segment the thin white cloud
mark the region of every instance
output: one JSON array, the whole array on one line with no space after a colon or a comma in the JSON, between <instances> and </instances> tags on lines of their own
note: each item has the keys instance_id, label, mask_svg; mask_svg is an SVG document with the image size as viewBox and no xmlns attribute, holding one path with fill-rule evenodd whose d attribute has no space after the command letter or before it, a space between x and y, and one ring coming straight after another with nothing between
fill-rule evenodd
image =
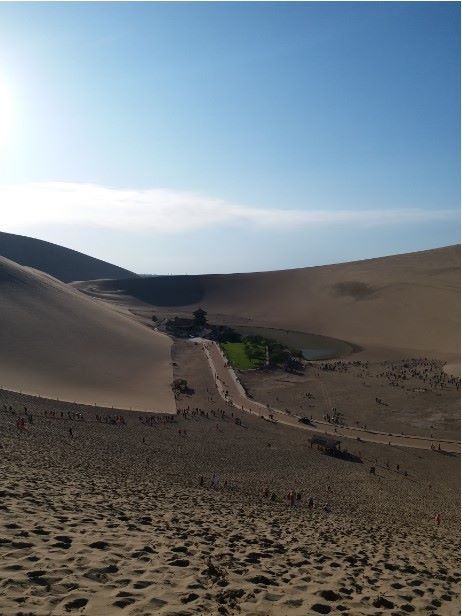
<instances>
[{"instance_id":1,"label":"thin white cloud","mask_svg":"<svg viewBox=\"0 0 462 616\"><path fill-rule=\"evenodd\" d=\"M80 183L46 182L14 185L0 185L0 208L2 229L13 231L36 226L59 225L78 225L108 229L147 230L166 233L186 232L211 227L235 225L252 226L259 228L294 228L305 226L344 224L373 225L416 223L456 219L459 211L445 209L431 210L422 208L400 209L339 210L311 209L276 209L249 207L192 193L162 188L139 190L112 188L94 184Z\"/></svg>"}]
</instances>

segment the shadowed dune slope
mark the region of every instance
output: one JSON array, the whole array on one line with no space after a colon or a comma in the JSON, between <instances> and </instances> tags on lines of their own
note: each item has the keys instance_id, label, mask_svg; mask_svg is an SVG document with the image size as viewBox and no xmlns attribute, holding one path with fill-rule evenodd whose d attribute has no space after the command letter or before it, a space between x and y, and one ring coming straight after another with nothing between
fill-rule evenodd
<instances>
[{"instance_id":1,"label":"shadowed dune slope","mask_svg":"<svg viewBox=\"0 0 462 616\"><path fill-rule=\"evenodd\" d=\"M46 274L24 267L0 257L0 311L1 333L0 356L0 385L5 388L90 404L168 411L174 411L174 401L170 387L172 372L170 352L171 342L168 337L153 331L116 311L102 302L88 297Z\"/></svg>"},{"instance_id":2,"label":"shadowed dune slope","mask_svg":"<svg viewBox=\"0 0 462 616\"><path fill-rule=\"evenodd\" d=\"M131 296L158 307L167 307L183 311L201 305L212 314L250 319L251 323L330 336L352 342L364 347L375 346L452 354L459 353L460 327L460 245L444 248L349 263L271 272L240 274L141 278L129 280L99 281L78 286L83 290L103 297L108 295Z\"/></svg>"},{"instance_id":3,"label":"shadowed dune slope","mask_svg":"<svg viewBox=\"0 0 462 616\"><path fill-rule=\"evenodd\" d=\"M0 232L0 255L22 265L29 266L47 273L64 282L88 280L100 278L123 278L137 276L128 270L64 247L38 239L8 233Z\"/></svg>"}]
</instances>

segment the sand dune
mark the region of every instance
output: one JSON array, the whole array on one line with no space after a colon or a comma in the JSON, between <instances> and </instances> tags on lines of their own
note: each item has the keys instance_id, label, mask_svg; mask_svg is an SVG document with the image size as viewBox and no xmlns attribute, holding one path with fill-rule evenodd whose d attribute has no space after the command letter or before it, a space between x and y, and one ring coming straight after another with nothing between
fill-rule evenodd
<instances>
[{"instance_id":1,"label":"sand dune","mask_svg":"<svg viewBox=\"0 0 462 616\"><path fill-rule=\"evenodd\" d=\"M203 408L203 414L179 414L172 423L145 424L133 413L125 413L125 427L97 420L94 414L107 415L107 409L81 409L84 418L74 421L68 417L69 404L59 403L56 416L49 416L47 402L0 391L0 432L2 436L0 462L0 610L1 614L170 616L177 615L269 616L421 614L460 615L459 507L460 457L370 443L347 444L355 454L361 451L362 464L328 456L310 446L305 432L270 423L229 406L219 397L201 347L182 341L174 345L175 375L195 385L193 394L178 399L179 408ZM26 405L34 421L18 432L14 424ZM289 507L286 495L291 488L301 492L299 506ZM219 477L218 489L210 488L214 472ZM432 517L441 511L442 523L438 527ZM263 496L267 487L276 499ZM314 498L314 510L308 507L308 498Z\"/></svg>"},{"instance_id":2,"label":"sand dune","mask_svg":"<svg viewBox=\"0 0 462 616\"><path fill-rule=\"evenodd\" d=\"M0 255L16 262L22 265L29 266L47 273L64 282L79 280L86 280L102 278L113 278L130 277L136 275L128 270L64 247L45 241L23 236L8 233L0 232Z\"/></svg>"},{"instance_id":3,"label":"sand dune","mask_svg":"<svg viewBox=\"0 0 462 616\"><path fill-rule=\"evenodd\" d=\"M199 305L203 306L210 314L261 325L330 336L351 342L366 348L373 347L396 348L423 353L449 355L459 353L460 327L460 245L438 249L342 264L289 270L246 274L158 277L93 282L79 285L81 289L101 297L117 296L121 299L128 296L163 309L188 311Z\"/></svg>"},{"instance_id":4,"label":"sand dune","mask_svg":"<svg viewBox=\"0 0 462 616\"><path fill-rule=\"evenodd\" d=\"M98 301L85 296L48 275L19 265L0 257L0 319L1 325L0 364L0 385L5 388L61 399L112 406L172 411L175 407L170 387L172 376L170 353L171 342L167 337L148 329Z\"/></svg>"}]
</instances>

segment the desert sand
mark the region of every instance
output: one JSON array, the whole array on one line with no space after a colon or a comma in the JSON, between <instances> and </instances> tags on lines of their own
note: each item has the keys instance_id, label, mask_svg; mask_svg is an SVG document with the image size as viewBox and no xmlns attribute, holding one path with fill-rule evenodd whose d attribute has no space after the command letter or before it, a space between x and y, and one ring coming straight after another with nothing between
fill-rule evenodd
<instances>
[{"instance_id":1,"label":"desert sand","mask_svg":"<svg viewBox=\"0 0 462 616\"><path fill-rule=\"evenodd\" d=\"M168 422L145 423L149 415L124 412L125 425L106 423L113 411L50 402L3 391L0 400L1 448L0 606L4 614L166 615L215 614L295 615L318 614L425 614L454 615L459 613L459 457L363 442L351 449L362 456L362 464L331 458L310 447L306 432L281 425L276 425L228 406L219 396L201 346L179 341L174 346L175 376L186 378L195 392L177 399L178 409L191 409ZM286 497L289 490L300 492L301 498L293 508ZM26 430L16 429L17 418L26 417ZM435 513L441 512L441 525L434 523ZM369 474L370 465L376 466L376 475Z\"/></svg>"},{"instance_id":2,"label":"desert sand","mask_svg":"<svg viewBox=\"0 0 462 616\"><path fill-rule=\"evenodd\" d=\"M170 353L171 341L168 337L144 326L99 301L87 297L48 275L0 258L0 319L2 326L0 350L0 387L53 398L119 407L174 412L175 406L171 390L172 370Z\"/></svg>"},{"instance_id":3,"label":"desert sand","mask_svg":"<svg viewBox=\"0 0 462 616\"><path fill-rule=\"evenodd\" d=\"M372 352L378 348L383 358L399 349L398 356L409 357L431 354L445 358L452 363L459 363L460 321L460 245L438 249L342 264L280 271L243 274L157 277L83 283L79 288L99 297L118 296L122 299L129 297L139 302L152 305L158 311L192 312L198 305L207 310L211 321L219 319L232 323L273 327L334 337L363 347Z\"/></svg>"},{"instance_id":4,"label":"desert sand","mask_svg":"<svg viewBox=\"0 0 462 616\"><path fill-rule=\"evenodd\" d=\"M322 268L224 276L138 278L67 285L46 274L4 259L0 260L0 317L2 321L0 412L0 614L46 616L81 614L92 616L213 615L305 616L318 614L455 616L460 613L460 448L459 381L451 377L459 363L459 248L452 248ZM338 360L307 362L303 376L278 370L230 372L216 346L193 340L173 340L153 329L152 314L188 314L200 304L216 322L279 328L334 337L360 347ZM341 440L342 457L329 456L310 444L311 435L325 432ZM333 426L323 418L333 406L343 413L345 427ZM190 392L173 396L170 384L174 378L186 378ZM301 415L314 418L311 428L300 424Z\"/></svg>"},{"instance_id":5,"label":"desert sand","mask_svg":"<svg viewBox=\"0 0 462 616\"><path fill-rule=\"evenodd\" d=\"M0 232L0 255L22 265L34 268L47 273L64 282L91 280L102 278L121 278L137 276L133 272L71 249L38 239L4 232Z\"/></svg>"},{"instance_id":6,"label":"desert sand","mask_svg":"<svg viewBox=\"0 0 462 616\"><path fill-rule=\"evenodd\" d=\"M446 375L440 362L419 360L399 362L387 362L371 365L367 362L328 361L307 363L307 374L294 375L278 369L234 371L218 344L205 340L195 342L203 350L221 397L237 408L262 418L300 429L335 437L428 450L442 445L445 453L460 453L460 425L459 402L460 380ZM339 424L327 421L326 416L334 408L343 415ZM377 391L395 403L386 402L385 398L371 395ZM300 422L300 418L310 418L309 426ZM412 395L424 393L425 397ZM336 375L329 379L324 375ZM401 377L397 384L396 375Z\"/></svg>"}]
</instances>

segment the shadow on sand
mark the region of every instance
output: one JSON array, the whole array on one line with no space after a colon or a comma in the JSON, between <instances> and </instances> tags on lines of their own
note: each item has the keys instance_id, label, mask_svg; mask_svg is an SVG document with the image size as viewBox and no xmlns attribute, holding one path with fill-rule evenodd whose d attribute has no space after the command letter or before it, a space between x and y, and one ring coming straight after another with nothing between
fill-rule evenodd
<instances>
[{"instance_id":1,"label":"shadow on sand","mask_svg":"<svg viewBox=\"0 0 462 616\"><path fill-rule=\"evenodd\" d=\"M349 462L358 463L362 464L363 460L358 456L349 452L346 450L340 451L339 449L334 451L326 451L325 454L326 455Z\"/></svg>"},{"instance_id":2,"label":"shadow on sand","mask_svg":"<svg viewBox=\"0 0 462 616\"><path fill-rule=\"evenodd\" d=\"M438 454L441 455L452 457L456 457L457 454L453 452L446 451L442 449L437 451Z\"/></svg>"}]
</instances>

